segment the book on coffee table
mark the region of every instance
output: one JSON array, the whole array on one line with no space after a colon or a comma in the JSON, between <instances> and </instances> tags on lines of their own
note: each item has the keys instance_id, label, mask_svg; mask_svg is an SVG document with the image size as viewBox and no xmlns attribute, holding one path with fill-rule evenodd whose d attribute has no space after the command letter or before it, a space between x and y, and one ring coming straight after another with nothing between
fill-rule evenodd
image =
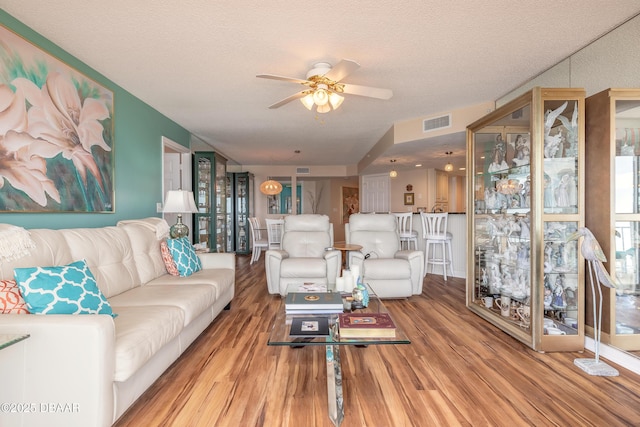
<instances>
[{"instance_id":1,"label":"book on coffee table","mask_svg":"<svg viewBox=\"0 0 640 427\"><path fill-rule=\"evenodd\" d=\"M329 330L328 317L322 317L297 317L293 318L290 331L290 336L295 337L321 337L329 335Z\"/></svg>"},{"instance_id":2,"label":"book on coffee table","mask_svg":"<svg viewBox=\"0 0 640 427\"><path fill-rule=\"evenodd\" d=\"M339 332L340 338L394 338L396 334L396 326L388 313L344 313L338 315Z\"/></svg>"},{"instance_id":3,"label":"book on coffee table","mask_svg":"<svg viewBox=\"0 0 640 427\"><path fill-rule=\"evenodd\" d=\"M291 292L287 294L285 301L285 307L286 311L295 310L338 310L342 311L343 307L343 303L341 295L338 293L316 292Z\"/></svg>"}]
</instances>

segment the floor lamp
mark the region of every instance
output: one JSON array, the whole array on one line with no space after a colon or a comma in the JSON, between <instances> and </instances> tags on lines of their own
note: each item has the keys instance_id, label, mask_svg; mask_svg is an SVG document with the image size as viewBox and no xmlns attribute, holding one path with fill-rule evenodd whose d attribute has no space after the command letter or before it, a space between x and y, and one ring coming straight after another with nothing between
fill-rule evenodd
<instances>
[{"instance_id":1,"label":"floor lamp","mask_svg":"<svg viewBox=\"0 0 640 427\"><path fill-rule=\"evenodd\" d=\"M163 213L177 213L177 222L170 227L170 234L171 238L176 238L187 237L189 233L189 227L182 222L182 214L187 213L196 213L198 210L194 200L193 192L184 190L171 190L166 193Z\"/></svg>"}]
</instances>

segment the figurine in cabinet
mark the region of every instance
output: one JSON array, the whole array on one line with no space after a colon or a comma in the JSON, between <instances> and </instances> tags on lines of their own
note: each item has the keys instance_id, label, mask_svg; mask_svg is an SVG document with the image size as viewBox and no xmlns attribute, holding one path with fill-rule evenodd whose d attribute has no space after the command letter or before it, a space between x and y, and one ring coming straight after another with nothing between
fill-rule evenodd
<instances>
[{"instance_id":1,"label":"figurine in cabinet","mask_svg":"<svg viewBox=\"0 0 640 427\"><path fill-rule=\"evenodd\" d=\"M492 162L489 166L487 171L492 172L509 169L509 167L506 161L506 145L501 134L498 134L496 138L495 144L493 149L492 158Z\"/></svg>"},{"instance_id":2,"label":"figurine in cabinet","mask_svg":"<svg viewBox=\"0 0 640 427\"><path fill-rule=\"evenodd\" d=\"M561 132L556 133L555 135L550 135L556 120L566 108L569 102L565 102L559 107L554 110L550 110L545 113L544 136L544 158L555 158L561 146L563 137Z\"/></svg>"},{"instance_id":3,"label":"figurine in cabinet","mask_svg":"<svg viewBox=\"0 0 640 427\"><path fill-rule=\"evenodd\" d=\"M525 139L522 134L518 134L514 143L514 148L515 152L512 161L512 166L517 167L530 164L530 149L528 143Z\"/></svg>"}]
</instances>

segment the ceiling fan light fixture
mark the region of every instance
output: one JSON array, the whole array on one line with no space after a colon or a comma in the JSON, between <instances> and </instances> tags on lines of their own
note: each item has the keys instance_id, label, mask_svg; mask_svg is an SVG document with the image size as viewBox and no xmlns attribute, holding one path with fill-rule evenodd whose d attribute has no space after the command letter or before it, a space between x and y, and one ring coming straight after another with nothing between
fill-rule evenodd
<instances>
[{"instance_id":1,"label":"ceiling fan light fixture","mask_svg":"<svg viewBox=\"0 0 640 427\"><path fill-rule=\"evenodd\" d=\"M320 84L313 94L313 98L316 105L321 106L322 106L326 105L329 101L329 94L327 90L327 86L323 84Z\"/></svg>"},{"instance_id":2,"label":"ceiling fan light fixture","mask_svg":"<svg viewBox=\"0 0 640 427\"><path fill-rule=\"evenodd\" d=\"M329 104L325 104L323 105L319 105L317 108L317 112L320 113L327 113L331 111L331 108Z\"/></svg>"},{"instance_id":3,"label":"ceiling fan light fixture","mask_svg":"<svg viewBox=\"0 0 640 427\"><path fill-rule=\"evenodd\" d=\"M300 99L302 103L308 110L312 110L313 106L315 105L313 95L314 94L310 93Z\"/></svg>"},{"instance_id":4,"label":"ceiling fan light fixture","mask_svg":"<svg viewBox=\"0 0 640 427\"><path fill-rule=\"evenodd\" d=\"M332 108L335 110L340 107L340 106L344 100L344 97L334 92L330 92L329 97L329 104L330 102Z\"/></svg>"}]
</instances>

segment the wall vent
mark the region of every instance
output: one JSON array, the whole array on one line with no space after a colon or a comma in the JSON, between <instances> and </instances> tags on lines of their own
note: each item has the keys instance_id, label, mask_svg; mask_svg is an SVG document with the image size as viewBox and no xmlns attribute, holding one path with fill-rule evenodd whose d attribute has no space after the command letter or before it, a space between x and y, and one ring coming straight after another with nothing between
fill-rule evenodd
<instances>
[{"instance_id":1,"label":"wall vent","mask_svg":"<svg viewBox=\"0 0 640 427\"><path fill-rule=\"evenodd\" d=\"M451 114L447 114L442 116L423 120L423 132L428 132L432 131L451 127Z\"/></svg>"},{"instance_id":2,"label":"wall vent","mask_svg":"<svg viewBox=\"0 0 640 427\"><path fill-rule=\"evenodd\" d=\"M310 173L310 168L308 167L297 167L296 170L296 175L309 175Z\"/></svg>"}]
</instances>

